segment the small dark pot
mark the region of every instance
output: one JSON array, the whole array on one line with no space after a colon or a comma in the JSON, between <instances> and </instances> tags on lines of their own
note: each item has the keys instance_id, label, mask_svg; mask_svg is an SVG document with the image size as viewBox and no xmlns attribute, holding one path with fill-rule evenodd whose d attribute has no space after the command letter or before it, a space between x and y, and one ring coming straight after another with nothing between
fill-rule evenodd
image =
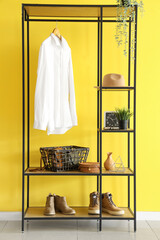
<instances>
[{"instance_id":1,"label":"small dark pot","mask_svg":"<svg viewBox=\"0 0 160 240\"><path fill-rule=\"evenodd\" d=\"M125 0L121 0L122 5L125 5L126 2L127 6L131 5L130 4L130 0L126 0L125 2Z\"/></svg>"},{"instance_id":2,"label":"small dark pot","mask_svg":"<svg viewBox=\"0 0 160 240\"><path fill-rule=\"evenodd\" d=\"M128 124L128 120L119 120L119 129L127 129Z\"/></svg>"}]
</instances>

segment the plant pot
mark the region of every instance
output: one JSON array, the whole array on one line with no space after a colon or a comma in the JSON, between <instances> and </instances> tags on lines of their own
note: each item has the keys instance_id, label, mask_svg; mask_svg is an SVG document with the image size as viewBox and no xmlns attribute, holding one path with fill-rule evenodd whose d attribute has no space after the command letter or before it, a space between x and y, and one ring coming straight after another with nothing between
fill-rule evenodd
<instances>
[{"instance_id":1,"label":"plant pot","mask_svg":"<svg viewBox=\"0 0 160 240\"><path fill-rule=\"evenodd\" d=\"M127 129L128 124L128 120L119 120L119 129Z\"/></svg>"},{"instance_id":2,"label":"plant pot","mask_svg":"<svg viewBox=\"0 0 160 240\"><path fill-rule=\"evenodd\" d=\"M129 6L130 4L130 0L121 0L122 6Z\"/></svg>"}]
</instances>

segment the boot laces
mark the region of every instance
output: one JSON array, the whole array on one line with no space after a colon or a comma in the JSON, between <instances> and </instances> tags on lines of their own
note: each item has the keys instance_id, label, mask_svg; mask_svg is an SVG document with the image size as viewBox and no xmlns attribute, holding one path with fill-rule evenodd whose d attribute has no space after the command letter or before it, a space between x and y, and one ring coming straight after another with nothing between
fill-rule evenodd
<instances>
[{"instance_id":1,"label":"boot laces","mask_svg":"<svg viewBox=\"0 0 160 240\"><path fill-rule=\"evenodd\" d=\"M96 205L98 205L98 196L95 192L92 196L93 202L94 207Z\"/></svg>"},{"instance_id":2,"label":"boot laces","mask_svg":"<svg viewBox=\"0 0 160 240\"><path fill-rule=\"evenodd\" d=\"M116 208L116 206L113 201L112 198L112 194L110 194L109 193L108 198L110 204L115 206Z\"/></svg>"}]
</instances>

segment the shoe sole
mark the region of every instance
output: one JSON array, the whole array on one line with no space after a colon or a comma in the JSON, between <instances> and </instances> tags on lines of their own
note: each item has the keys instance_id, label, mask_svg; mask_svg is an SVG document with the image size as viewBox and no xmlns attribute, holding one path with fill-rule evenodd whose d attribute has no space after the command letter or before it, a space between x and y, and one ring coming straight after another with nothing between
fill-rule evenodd
<instances>
[{"instance_id":1,"label":"shoe sole","mask_svg":"<svg viewBox=\"0 0 160 240\"><path fill-rule=\"evenodd\" d=\"M64 213L60 211L56 210L56 213L60 213L64 215L75 215L76 213L77 212L69 213Z\"/></svg>"},{"instance_id":2,"label":"shoe sole","mask_svg":"<svg viewBox=\"0 0 160 240\"><path fill-rule=\"evenodd\" d=\"M54 213L49 213L51 214L47 213L44 213L44 215L48 216L52 216L56 214Z\"/></svg>"},{"instance_id":3,"label":"shoe sole","mask_svg":"<svg viewBox=\"0 0 160 240\"><path fill-rule=\"evenodd\" d=\"M100 211L98 210L88 210L88 214L95 215L101 214L100 213Z\"/></svg>"},{"instance_id":4,"label":"shoe sole","mask_svg":"<svg viewBox=\"0 0 160 240\"><path fill-rule=\"evenodd\" d=\"M75 215L77 213L62 213L61 211L61 214L66 215Z\"/></svg>"},{"instance_id":5,"label":"shoe sole","mask_svg":"<svg viewBox=\"0 0 160 240\"><path fill-rule=\"evenodd\" d=\"M119 216L124 215L124 210L118 211L112 211L105 208L102 208L102 211L110 214L111 215Z\"/></svg>"}]
</instances>

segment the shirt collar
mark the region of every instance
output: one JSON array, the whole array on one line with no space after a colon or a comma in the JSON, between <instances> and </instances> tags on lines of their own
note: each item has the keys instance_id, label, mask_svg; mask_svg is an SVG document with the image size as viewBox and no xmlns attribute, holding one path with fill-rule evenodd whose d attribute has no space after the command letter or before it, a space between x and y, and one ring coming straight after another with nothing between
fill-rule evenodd
<instances>
[{"instance_id":1,"label":"shirt collar","mask_svg":"<svg viewBox=\"0 0 160 240\"><path fill-rule=\"evenodd\" d=\"M52 33L51 32L51 36L54 40L57 46L60 46L62 42L63 45L63 37L61 35L61 40L56 36Z\"/></svg>"}]
</instances>

